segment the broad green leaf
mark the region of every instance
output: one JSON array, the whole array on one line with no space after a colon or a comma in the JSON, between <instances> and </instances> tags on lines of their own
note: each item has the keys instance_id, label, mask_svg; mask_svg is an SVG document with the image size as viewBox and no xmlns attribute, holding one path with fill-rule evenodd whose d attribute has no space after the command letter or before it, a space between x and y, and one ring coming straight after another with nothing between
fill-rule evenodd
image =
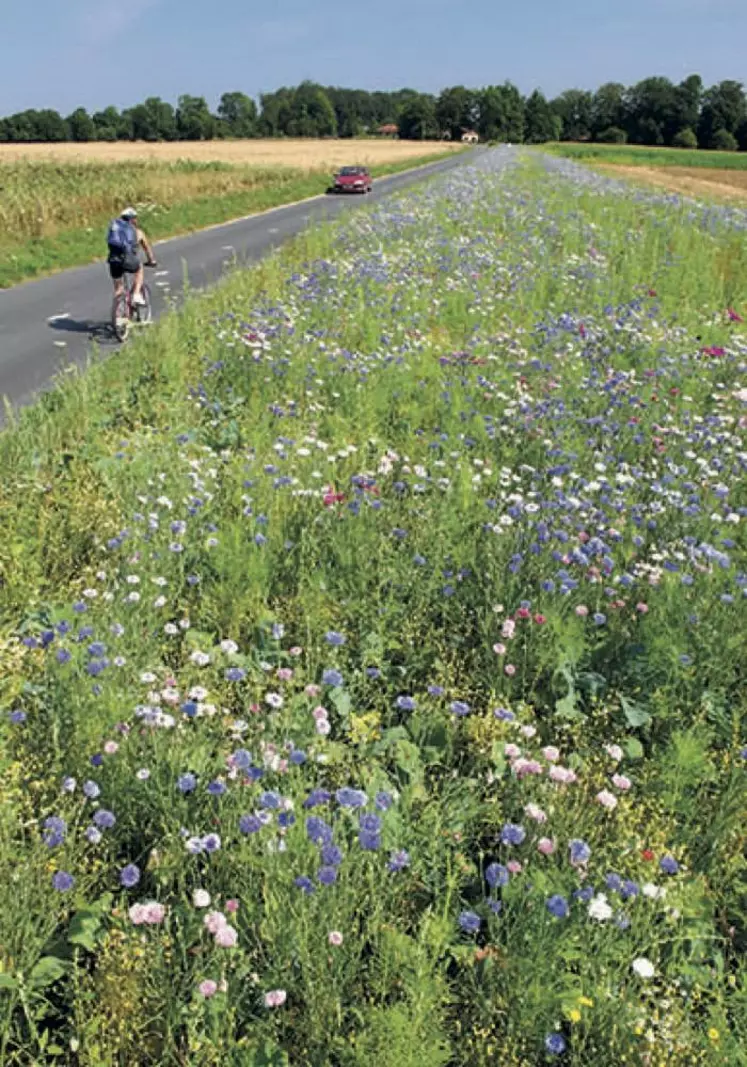
<instances>
[{"instance_id":1,"label":"broad green leaf","mask_svg":"<svg viewBox=\"0 0 747 1067\"><path fill-rule=\"evenodd\" d=\"M636 728L644 726L651 722L652 717L643 707L629 700L622 693L620 696L621 705L627 721L632 728Z\"/></svg>"},{"instance_id":2,"label":"broad green leaf","mask_svg":"<svg viewBox=\"0 0 747 1067\"><path fill-rule=\"evenodd\" d=\"M53 984L65 975L72 967L71 963L54 956L46 956L39 959L29 975L29 984L34 988L40 989L45 988Z\"/></svg>"}]
</instances>

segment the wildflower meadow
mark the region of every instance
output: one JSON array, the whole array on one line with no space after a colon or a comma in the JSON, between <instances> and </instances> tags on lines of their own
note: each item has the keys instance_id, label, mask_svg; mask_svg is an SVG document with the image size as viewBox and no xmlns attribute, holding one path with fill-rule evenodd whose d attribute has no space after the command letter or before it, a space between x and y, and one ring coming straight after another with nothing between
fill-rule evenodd
<instances>
[{"instance_id":1,"label":"wildflower meadow","mask_svg":"<svg viewBox=\"0 0 747 1067\"><path fill-rule=\"evenodd\" d=\"M350 1067L704 1065L747 1063L746 651L747 214L626 187L562 159L500 148L403 196L360 209L190 302L117 356L64 383L0 435L0 738L0 1064Z\"/></svg>"}]
</instances>

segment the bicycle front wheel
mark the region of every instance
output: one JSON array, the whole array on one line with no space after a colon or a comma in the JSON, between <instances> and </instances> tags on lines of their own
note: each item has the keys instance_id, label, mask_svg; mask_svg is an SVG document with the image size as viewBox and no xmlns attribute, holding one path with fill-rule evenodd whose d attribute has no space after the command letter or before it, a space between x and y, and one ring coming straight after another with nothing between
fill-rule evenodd
<instances>
[{"instance_id":1,"label":"bicycle front wheel","mask_svg":"<svg viewBox=\"0 0 747 1067\"><path fill-rule=\"evenodd\" d=\"M139 305L133 305L133 313L136 317L138 322L143 325L148 324L152 321L152 308L151 293L149 287L144 284L142 288L141 294L146 303Z\"/></svg>"},{"instance_id":2,"label":"bicycle front wheel","mask_svg":"<svg viewBox=\"0 0 747 1067\"><path fill-rule=\"evenodd\" d=\"M128 309L128 300L126 291L114 297L112 315L112 329L115 336L120 343L124 343L128 335L130 323Z\"/></svg>"}]
</instances>

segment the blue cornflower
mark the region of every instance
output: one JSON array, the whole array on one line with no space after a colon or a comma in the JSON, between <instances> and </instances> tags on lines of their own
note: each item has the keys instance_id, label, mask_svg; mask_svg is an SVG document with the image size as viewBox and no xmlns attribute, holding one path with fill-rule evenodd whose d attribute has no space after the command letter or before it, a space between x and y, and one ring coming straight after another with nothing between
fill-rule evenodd
<instances>
[{"instance_id":1,"label":"blue cornflower","mask_svg":"<svg viewBox=\"0 0 747 1067\"><path fill-rule=\"evenodd\" d=\"M239 820L239 829L242 834L252 834L258 832L262 829L263 823L257 816L252 814L253 815L244 815Z\"/></svg>"},{"instance_id":2,"label":"blue cornflower","mask_svg":"<svg viewBox=\"0 0 747 1067\"><path fill-rule=\"evenodd\" d=\"M605 878L606 887L613 892L622 892L623 888L623 882L620 876L615 873L608 873Z\"/></svg>"},{"instance_id":3,"label":"blue cornflower","mask_svg":"<svg viewBox=\"0 0 747 1067\"><path fill-rule=\"evenodd\" d=\"M406 868L410 863L410 858L409 853L403 849L391 853L390 858L387 865L387 869L391 872L398 872Z\"/></svg>"},{"instance_id":4,"label":"blue cornflower","mask_svg":"<svg viewBox=\"0 0 747 1067\"><path fill-rule=\"evenodd\" d=\"M561 895L555 894L548 899L546 905L548 910L555 918L562 919L567 917L569 913L569 908L567 900Z\"/></svg>"},{"instance_id":5,"label":"blue cornflower","mask_svg":"<svg viewBox=\"0 0 747 1067\"><path fill-rule=\"evenodd\" d=\"M376 667L366 667L366 673L367 677L375 680L381 678L382 674L381 670Z\"/></svg>"},{"instance_id":6,"label":"blue cornflower","mask_svg":"<svg viewBox=\"0 0 747 1067\"><path fill-rule=\"evenodd\" d=\"M313 844L322 845L332 842L332 829L321 817L309 816L306 820L306 831L309 839Z\"/></svg>"},{"instance_id":7,"label":"blue cornflower","mask_svg":"<svg viewBox=\"0 0 747 1067\"><path fill-rule=\"evenodd\" d=\"M311 880L308 876L299 876L294 881L294 885L304 893L309 895L315 892L315 888Z\"/></svg>"},{"instance_id":8,"label":"blue cornflower","mask_svg":"<svg viewBox=\"0 0 747 1067\"><path fill-rule=\"evenodd\" d=\"M86 839L92 844L98 844L101 840L103 835L99 829L95 826L91 825L86 829L85 834Z\"/></svg>"},{"instance_id":9,"label":"blue cornflower","mask_svg":"<svg viewBox=\"0 0 747 1067\"><path fill-rule=\"evenodd\" d=\"M662 872L669 875L675 875L679 870L679 865L675 858L670 855L665 855L660 861L659 865Z\"/></svg>"},{"instance_id":10,"label":"blue cornflower","mask_svg":"<svg viewBox=\"0 0 747 1067\"><path fill-rule=\"evenodd\" d=\"M392 796L388 792L380 791L376 795L374 803L376 808L381 811L385 811L390 808L393 802Z\"/></svg>"},{"instance_id":11,"label":"blue cornflower","mask_svg":"<svg viewBox=\"0 0 747 1067\"><path fill-rule=\"evenodd\" d=\"M221 846L221 840L219 834L212 833L205 836L202 840L203 847L206 852L211 853L218 851Z\"/></svg>"},{"instance_id":12,"label":"blue cornflower","mask_svg":"<svg viewBox=\"0 0 747 1067\"><path fill-rule=\"evenodd\" d=\"M348 808L357 808L364 807L368 802L368 798L365 792L348 787L345 787L338 790L335 795L338 802L341 806Z\"/></svg>"},{"instance_id":13,"label":"blue cornflower","mask_svg":"<svg viewBox=\"0 0 747 1067\"><path fill-rule=\"evenodd\" d=\"M601 626L605 625L607 621L607 617L602 613L595 613L593 616L593 621L597 626Z\"/></svg>"},{"instance_id":14,"label":"blue cornflower","mask_svg":"<svg viewBox=\"0 0 747 1067\"><path fill-rule=\"evenodd\" d=\"M129 864L120 871L120 883L125 888L131 888L139 883L141 875L140 869L134 864Z\"/></svg>"},{"instance_id":15,"label":"blue cornflower","mask_svg":"<svg viewBox=\"0 0 747 1067\"><path fill-rule=\"evenodd\" d=\"M242 681L246 676L246 669L239 667L230 667L225 672L224 676L227 681L234 682Z\"/></svg>"},{"instance_id":16,"label":"blue cornflower","mask_svg":"<svg viewBox=\"0 0 747 1067\"><path fill-rule=\"evenodd\" d=\"M522 826L515 824L508 823L504 825L501 834L501 842L505 845L521 845L525 839L526 833Z\"/></svg>"},{"instance_id":17,"label":"blue cornflower","mask_svg":"<svg viewBox=\"0 0 747 1067\"><path fill-rule=\"evenodd\" d=\"M585 904L590 902L594 895L594 888L591 886L587 886L583 888L575 890L573 894L573 898Z\"/></svg>"},{"instance_id":18,"label":"blue cornflower","mask_svg":"<svg viewBox=\"0 0 747 1067\"><path fill-rule=\"evenodd\" d=\"M455 716L464 716L470 713L470 706L468 703L461 701L454 701L451 705L451 711Z\"/></svg>"},{"instance_id":19,"label":"blue cornflower","mask_svg":"<svg viewBox=\"0 0 747 1067\"><path fill-rule=\"evenodd\" d=\"M411 696L401 695L397 697L395 704L397 708L404 711L413 711L416 707L416 702Z\"/></svg>"},{"instance_id":20,"label":"blue cornflower","mask_svg":"<svg viewBox=\"0 0 747 1067\"><path fill-rule=\"evenodd\" d=\"M363 850L371 851L375 851L380 848L381 842L380 835L375 832L365 830L361 830L358 836L358 840L360 845Z\"/></svg>"},{"instance_id":21,"label":"blue cornflower","mask_svg":"<svg viewBox=\"0 0 747 1067\"><path fill-rule=\"evenodd\" d=\"M216 780L208 784L207 791L211 796L223 796L227 791L227 786L222 782Z\"/></svg>"},{"instance_id":22,"label":"blue cornflower","mask_svg":"<svg viewBox=\"0 0 747 1067\"><path fill-rule=\"evenodd\" d=\"M468 910L464 910L459 916L458 922L461 929L467 933L477 933L481 925L481 919L474 911Z\"/></svg>"},{"instance_id":23,"label":"blue cornflower","mask_svg":"<svg viewBox=\"0 0 747 1067\"><path fill-rule=\"evenodd\" d=\"M231 762L233 766L242 771L247 771L251 768L252 762L251 754L246 749L238 749L231 755Z\"/></svg>"},{"instance_id":24,"label":"blue cornflower","mask_svg":"<svg viewBox=\"0 0 747 1067\"><path fill-rule=\"evenodd\" d=\"M630 898L635 898L640 892L639 886L633 880L625 880L622 885L621 894L622 898L626 900Z\"/></svg>"},{"instance_id":25,"label":"blue cornflower","mask_svg":"<svg viewBox=\"0 0 747 1067\"><path fill-rule=\"evenodd\" d=\"M101 767L104 762L104 758L102 753L96 753L90 757L90 762L93 767Z\"/></svg>"},{"instance_id":26,"label":"blue cornflower","mask_svg":"<svg viewBox=\"0 0 747 1067\"><path fill-rule=\"evenodd\" d=\"M362 830L371 833L379 833L381 829L381 820L377 815L371 814L361 814L359 821L359 825Z\"/></svg>"},{"instance_id":27,"label":"blue cornflower","mask_svg":"<svg viewBox=\"0 0 747 1067\"><path fill-rule=\"evenodd\" d=\"M334 647L340 647L346 643L346 637L341 633L334 631L328 631L325 635L325 639L327 643Z\"/></svg>"},{"instance_id":28,"label":"blue cornflower","mask_svg":"<svg viewBox=\"0 0 747 1067\"><path fill-rule=\"evenodd\" d=\"M289 754L289 762L294 765L299 766L303 765L307 760L307 755L303 750L295 749Z\"/></svg>"},{"instance_id":29,"label":"blue cornflower","mask_svg":"<svg viewBox=\"0 0 747 1067\"><path fill-rule=\"evenodd\" d=\"M273 623L271 630L272 636L275 640L281 640L285 633L285 628L284 624L280 623Z\"/></svg>"},{"instance_id":30,"label":"blue cornflower","mask_svg":"<svg viewBox=\"0 0 747 1067\"><path fill-rule=\"evenodd\" d=\"M322 866L317 874L317 879L322 885L329 886L333 885L337 880L337 868L333 866Z\"/></svg>"},{"instance_id":31,"label":"blue cornflower","mask_svg":"<svg viewBox=\"0 0 747 1067\"><path fill-rule=\"evenodd\" d=\"M292 826L295 824L296 820L295 816L290 812L284 811L279 814L277 820L279 827L284 829Z\"/></svg>"},{"instance_id":32,"label":"blue cornflower","mask_svg":"<svg viewBox=\"0 0 747 1067\"><path fill-rule=\"evenodd\" d=\"M70 661L72 657L70 652L67 649L61 648L57 650L56 655L57 662L62 665L66 664Z\"/></svg>"},{"instance_id":33,"label":"blue cornflower","mask_svg":"<svg viewBox=\"0 0 747 1067\"><path fill-rule=\"evenodd\" d=\"M93 658L100 658L106 655L106 646L101 642L94 642L87 647L88 654Z\"/></svg>"},{"instance_id":34,"label":"blue cornflower","mask_svg":"<svg viewBox=\"0 0 747 1067\"><path fill-rule=\"evenodd\" d=\"M90 799L97 799L100 795L100 788L97 783L91 780L87 780L83 786L83 792L86 797Z\"/></svg>"},{"instance_id":35,"label":"blue cornflower","mask_svg":"<svg viewBox=\"0 0 747 1067\"><path fill-rule=\"evenodd\" d=\"M489 865L485 871L485 878L488 884L492 888L501 887L507 885L510 877L508 869L504 866L495 862Z\"/></svg>"},{"instance_id":36,"label":"blue cornflower","mask_svg":"<svg viewBox=\"0 0 747 1067\"><path fill-rule=\"evenodd\" d=\"M259 804L261 808L276 810L280 807L282 798L276 792L266 791L261 794L259 800Z\"/></svg>"},{"instance_id":37,"label":"blue cornflower","mask_svg":"<svg viewBox=\"0 0 747 1067\"><path fill-rule=\"evenodd\" d=\"M494 717L502 721L510 722L515 720L515 714L509 710L504 708L498 708L494 710Z\"/></svg>"},{"instance_id":38,"label":"blue cornflower","mask_svg":"<svg viewBox=\"0 0 747 1067\"><path fill-rule=\"evenodd\" d=\"M567 1046L564 1037L559 1033L555 1032L547 1036L545 1040L545 1046L547 1051L552 1055L562 1055L565 1051Z\"/></svg>"},{"instance_id":39,"label":"blue cornflower","mask_svg":"<svg viewBox=\"0 0 747 1067\"><path fill-rule=\"evenodd\" d=\"M112 812L104 809L102 809L95 812L92 820L96 827L103 830L112 828L116 822L116 817Z\"/></svg>"},{"instance_id":40,"label":"blue cornflower","mask_svg":"<svg viewBox=\"0 0 747 1067\"><path fill-rule=\"evenodd\" d=\"M304 808L310 809L327 803L331 798L331 794L326 790L318 788L313 790L303 804Z\"/></svg>"},{"instance_id":41,"label":"blue cornflower","mask_svg":"<svg viewBox=\"0 0 747 1067\"><path fill-rule=\"evenodd\" d=\"M26 721L27 717L26 713L21 710L15 710L10 713L9 718L11 723L16 724L22 724Z\"/></svg>"},{"instance_id":42,"label":"blue cornflower","mask_svg":"<svg viewBox=\"0 0 747 1067\"><path fill-rule=\"evenodd\" d=\"M62 871L54 873L52 880L53 888L59 892L66 892L72 889L75 883L75 879L68 872Z\"/></svg>"},{"instance_id":43,"label":"blue cornflower","mask_svg":"<svg viewBox=\"0 0 747 1067\"><path fill-rule=\"evenodd\" d=\"M342 850L336 845L331 842L322 847L320 854L322 862L325 866L337 867L342 863L343 857Z\"/></svg>"},{"instance_id":44,"label":"blue cornflower","mask_svg":"<svg viewBox=\"0 0 747 1067\"><path fill-rule=\"evenodd\" d=\"M584 863L588 861L591 855L591 850L588 844L584 841L580 839L573 839L570 843L570 858L572 863L577 864Z\"/></svg>"},{"instance_id":45,"label":"blue cornflower","mask_svg":"<svg viewBox=\"0 0 747 1067\"><path fill-rule=\"evenodd\" d=\"M326 669L323 671L322 680L323 684L332 687L341 687L344 681L341 673L334 669Z\"/></svg>"},{"instance_id":46,"label":"blue cornflower","mask_svg":"<svg viewBox=\"0 0 747 1067\"><path fill-rule=\"evenodd\" d=\"M427 690L429 694L434 697L442 697L445 692L444 688L438 685L429 685Z\"/></svg>"},{"instance_id":47,"label":"blue cornflower","mask_svg":"<svg viewBox=\"0 0 747 1067\"><path fill-rule=\"evenodd\" d=\"M486 901L488 907L491 911L496 916L500 914L502 910L502 901L495 899L490 899Z\"/></svg>"},{"instance_id":48,"label":"blue cornflower","mask_svg":"<svg viewBox=\"0 0 747 1067\"><path fill-rule=\"evenodd\" d=\"M179 776L177 780L177 787L184 795L195 790L197 785L197 777L193 773L188 772Z\"/></svg>"},{"instance_id":49,"label":"blue cornflower","mask_svg":"<svg viewBox=\"0 0 747 1067\"><path fill-rule=\"evenodd\" d=\"M56 816L51 816L46 819L43 824L45 832L43 836L44 844L51 849L59 846L64 842L67 826L65 820Z\"/></svg>"}]
</instances>

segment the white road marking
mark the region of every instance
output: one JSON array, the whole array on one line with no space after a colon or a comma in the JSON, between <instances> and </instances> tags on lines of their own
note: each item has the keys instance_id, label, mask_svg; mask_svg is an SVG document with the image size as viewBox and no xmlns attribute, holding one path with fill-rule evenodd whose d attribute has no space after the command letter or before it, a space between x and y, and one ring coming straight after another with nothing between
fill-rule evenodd
<instances>
[{"instance_id":1,"label":"white road marking","mask_svg":"<svg viewBox=\"0 0 747 1067\"><path fill-rule=\"evenodd\" d=\"M65 348L67 347L67 343L63 341L54 341L53 343L55 347L61 348Z\"/></svg>"},{"instance_id":2,"label":"white road marking","mask_svg":"<svg viewBox=\"0 0 747 1067\"><path fill-rule=\"evenodd\" d=\"M223 245L221 250L225 251L229 251L231 252L235 251L235 247L232 245L225 245L224 247Z\"/></svg>"},{"instance_id":3,"label":"white road marking","mask_svg":"<svg viewBox=\"0 0 747 1067\"><path fill-rule=\"evenodd\" d=\"M70 313L59 313L49 317L47 321L51 323L56 321L63 320L70 318Z\"/></svg>"},{"instance_id":4,"label":"white road marking","mask_svg":"<svg viewBox=\"0 0 747 1067\"><path fill-rule=\"evenodd\" d=\"M167 270L161 270L155 272L155 276L156 278L165 276L171 273Z\"/></svg>"},{"instance_id":5,"label":"white road marking","mask_svg":"<svg viewBox=\"0 0 747 1067\"><path fill-rule=\"evenodd\" d=\"M280 232L278 228L271 228L267 230L269 234L276 234Z\"/></svg>"}]
</instances>

